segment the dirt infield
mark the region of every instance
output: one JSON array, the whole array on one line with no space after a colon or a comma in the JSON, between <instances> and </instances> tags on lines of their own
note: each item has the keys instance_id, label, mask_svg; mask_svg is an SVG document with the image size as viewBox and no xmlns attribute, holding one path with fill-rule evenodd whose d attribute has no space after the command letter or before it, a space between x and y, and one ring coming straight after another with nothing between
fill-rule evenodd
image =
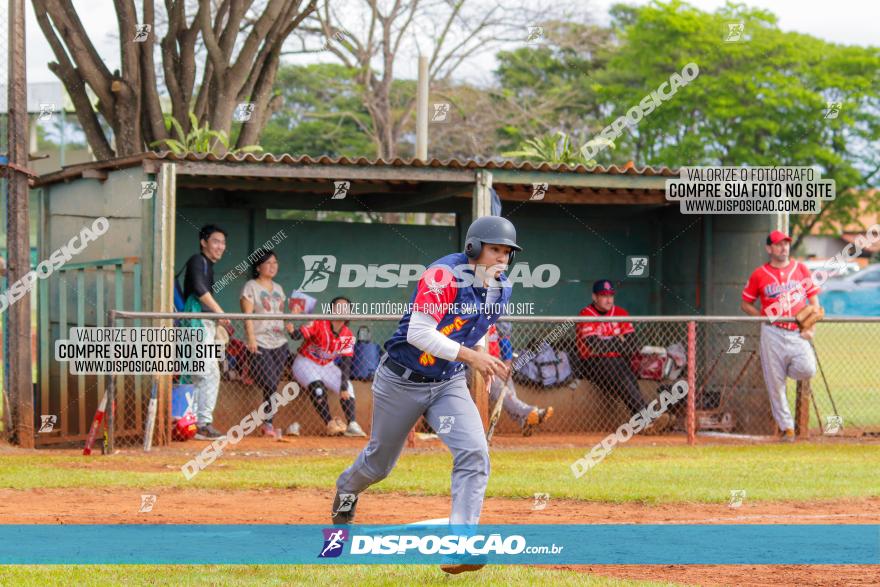
<instances>
[{"instance_id":1,"label":"dirt infield","mask_svg":"<svg viewBox=\"0 0 880 587\"><path fill-rule=\"evenodd\" d=\"M171 524L199 523L208 524L321 524L327 522L332 492L311 489L230 491L166 489L156 491L157 500L151 513L138 513L142 494L150 492L142 489L89 489L78 488L23 491L0 489L0 521L7 524L142 523ZM489 523L654 523L672 524L779 523L880 524L880 499L812 502L772 502L744 503L739 509L731 509L725 504L647 505L595 503L566 500L551 500L543 510L534 510L532 500L490 498L486 501L482 522ZM561 567L608 577L660 580L699 585L878 585L878 567L842 566L594 565ZM366 523L404 523L448 516L449 498L411 495L366 493L359 506L359 521Z\"/></svg>"},{"instance_id":2,"label":"dirt infield","mask_svg":"<svg viewBox=\"0 0 880 587\"><path fill-rule=\"evenodd\" d=\"M188 524L326 524L333 493L328 490L306 489L225 490L146 488L89 488L20 490L0 489L0 523L43 524ZM533 499L487 498L482 523L553 523L763 524L880 524L880 498L824 501L745 502L735 510L723 504L692 503L651 505L631 503L619 504L551 499L544 510L533 510ZM569 569L598 576L672 582L693 585L757 586L762 585L859 586L880 584L880 570L877 566L715 565L570 565L544 567L548 570ZM359 505L359 523L404 523L449 516L449 497L367 492ZM294 437L281 442L248 437L225 454L230 460L323 454L355 454L365 443L364 439L309 437ZM540 434L530 439L515 435L500 436L492 443L495 448L514 451L537 448L588 448L603 438L599 435L566 435ZM208 443L187 441L158 449L138 463L137 470L156 471L178 466L183 457L200 451ZM133 463L95 455L86 462L74 458L61 467L109 470L131 470ZM683 435L633 438L632 445L669 446L687 444ZM718 445L774 442L770 437L747 439L698 438L698 445ZM418 440L413 452L445 451L440 440ZM141 495L151 493L158 497L151 513L139 513ZM81 448L32 451L36 454L81 455ZM29 451L0 446L0 454L26 455ZM140 450L117 451L123 455L144 455ZM818 442L850 442L842 437Z\"/></svg>"}]
</instances>

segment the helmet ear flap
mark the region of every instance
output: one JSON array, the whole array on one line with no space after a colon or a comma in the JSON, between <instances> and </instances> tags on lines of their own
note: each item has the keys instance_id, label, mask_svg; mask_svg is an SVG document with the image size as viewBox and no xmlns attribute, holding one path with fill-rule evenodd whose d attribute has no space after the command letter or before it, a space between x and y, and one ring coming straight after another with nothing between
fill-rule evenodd
<instances>
[{"instance_id":1,"label":"helmet ear flap","mask_svg":"<svg viewBox=\"0 0 880 587\"><path fill-rule=\"evenodd\" d=\"M465 253L468 258L475 259L479 257L482 247L482 242L475 238L471 238L467 240L465 246Z\"/></svg>"}]
</instances>

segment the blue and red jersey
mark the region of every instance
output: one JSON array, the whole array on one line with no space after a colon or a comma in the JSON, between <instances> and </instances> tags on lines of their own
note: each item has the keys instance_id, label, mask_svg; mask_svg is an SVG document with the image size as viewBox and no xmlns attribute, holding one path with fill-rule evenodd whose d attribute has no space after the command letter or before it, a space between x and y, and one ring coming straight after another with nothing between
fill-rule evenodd
<instances>
[{"instance_id":1,"label":"blue and red jersey","mask_svg":"<svg viewBox=\"0 0 880 587\"><path fill-rule=\"evenodd\" d=\"M412 311L423 312L432 316L438 321L437 329L450 339L467 347L473 347L486 335L489 329L505 312L511 296L511 284L503 273L499 280L500 286L480 287L475 284L473 267L464 253L455 253L443 257L432 263L422 276L411 298L409 308L400 321L397 330L385 343L385 349L391 359L419 374L434 379L449 379L463 368L462 362L442 359L420 350L407 342L407 334Z\"/></svg>"}]
</instances>

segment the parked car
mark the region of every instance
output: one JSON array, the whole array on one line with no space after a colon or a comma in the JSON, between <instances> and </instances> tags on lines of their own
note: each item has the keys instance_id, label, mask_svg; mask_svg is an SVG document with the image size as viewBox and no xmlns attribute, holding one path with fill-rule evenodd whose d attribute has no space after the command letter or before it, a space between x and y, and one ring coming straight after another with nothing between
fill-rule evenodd
<instances>
[{"instance_id":1,"label":"parked car","mask_svg":"<svg viewBox=\"0 0 880 587\"><path fill-rule=\"evenodd\" d=\"M828 315L851 315L880 316L880 264L873 264L858 272L834 279L829 279L823 286L819 298Z\"/></svg>"},{"instance_id":2,"label":"parked car","mask_svg":"<svg viewBox=\"0 0 880 587\"><path fill-rule=\"evenodd\" d=\"M833 276L835 278L845 277L860 271L861 268L859 264L855 262L847 262L841 271ZM811 272L814 276L817 270L821 269L825 270L827 260L818 260L812 259L803 262L804 264Z\"/></svg>"}]
</instances>

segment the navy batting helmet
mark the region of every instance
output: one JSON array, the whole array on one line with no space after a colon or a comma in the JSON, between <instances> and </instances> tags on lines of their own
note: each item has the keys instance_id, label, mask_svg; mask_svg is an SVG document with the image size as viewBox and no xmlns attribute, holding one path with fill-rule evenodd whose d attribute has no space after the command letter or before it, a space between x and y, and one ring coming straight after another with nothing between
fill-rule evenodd
<instances>
[{"instance_id":1,"label":"navy batting helmet","mask_svg":"<svg viewBox=\"0 0 880 587\"><path fill-rule=\"evenodd\" d=\"M465 248L465 254L472 259L479 258L483 243L505 245L512 248L507 265L512 265L515 252L523 250L516 242L516 230L513 224L505 218L497 216L484 216L474 221L470 226L466 235Z\"/></svg>"}]
</instances>

